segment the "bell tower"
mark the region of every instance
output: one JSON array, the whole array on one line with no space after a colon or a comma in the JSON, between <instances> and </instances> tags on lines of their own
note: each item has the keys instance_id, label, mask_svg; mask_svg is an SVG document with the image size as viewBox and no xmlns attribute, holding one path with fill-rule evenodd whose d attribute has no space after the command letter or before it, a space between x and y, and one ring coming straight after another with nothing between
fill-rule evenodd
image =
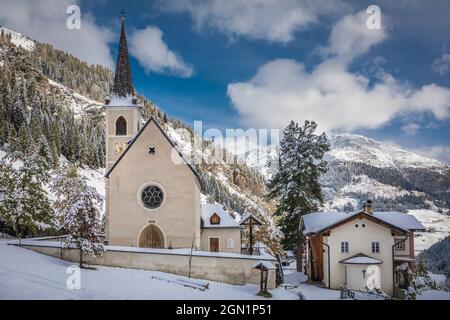
<instances>
[{"instance_id":1,"label":"bell tower","mask_svg":"<svg viewBox=\"0 0 450 320\"><path fill-rule=\"evenodd\" d=\"M125 28L125 21L124 12L122 12L120 38L117 62L114 81L114 86L111 93L111 97L108 97L105 102L106 116L106 169L108 170L120 156L127 146L129 141L136 135L139 130L140 122L140 115L134 88L129 60L127 42Z\"/></svg>"}]
</instances>

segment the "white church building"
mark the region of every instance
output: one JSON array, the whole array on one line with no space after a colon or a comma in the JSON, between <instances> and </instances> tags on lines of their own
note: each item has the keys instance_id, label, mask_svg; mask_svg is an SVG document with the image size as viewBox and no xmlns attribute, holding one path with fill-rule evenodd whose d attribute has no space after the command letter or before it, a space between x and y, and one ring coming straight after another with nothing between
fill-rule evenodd
<instances>
[{"instance_id":1,"label":"white church building","mask_svg":"<svg viewBox=\"0 0 450 320\"><path fill-rule=\"evenodd\" d=\"M106 100L106 193L106 240L109 246L119 246L153 248L189 248L193 245L198 250L218 252L241 253L240 227L222 207L216 204L201 204L200 198L201 188L201 180L195 168L185 160L156 119L150 118L144 123L141 116L141 108L138 104L131 76L124 22L122 17L119 51L112 96Z\"/></svg>"}]
</instances>

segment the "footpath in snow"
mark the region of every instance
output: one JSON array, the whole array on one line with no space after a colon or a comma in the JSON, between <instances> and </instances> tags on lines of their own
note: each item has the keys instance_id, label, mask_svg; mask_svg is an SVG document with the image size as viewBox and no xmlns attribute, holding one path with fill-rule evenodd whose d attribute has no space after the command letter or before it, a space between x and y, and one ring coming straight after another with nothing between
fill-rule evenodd
<instances>
[{"instance_id":1,"label":"footpath in snow","mask_svg":"<svg viewBox=\"0 0 450 320\"><path fill-rule=\"evenodd\" d=\"M153 299L226 300L246 299L250 300L259 299L266 299L256 295L259 289L256 285L235 286L216 282L209 282L209 289L204 291L184 286L180 280L191 281L184 277L165 273L149 271L96 266L96 270L81 269L81 289L67 290L66 282L70 274L66 273L69 266L73 265L73 263L42 255L23 248L7 245L7 241L0 241L0 299L75 299L79 300L92 299ZM291 299L298 300L298 296L293 292L280 287L271 291L274 299Z\"/></svg>"}]
</instances>

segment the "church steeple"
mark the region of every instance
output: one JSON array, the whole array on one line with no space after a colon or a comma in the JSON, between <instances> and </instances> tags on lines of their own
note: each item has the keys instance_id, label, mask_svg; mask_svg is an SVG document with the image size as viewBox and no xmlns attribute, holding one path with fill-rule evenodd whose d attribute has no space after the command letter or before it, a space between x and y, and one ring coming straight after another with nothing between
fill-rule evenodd
<instances>
[{"instance_id":1,"label":"church steeple","mask_svg":"<svg viewBox=\"0 0 450 320\"><path fill-rule=\"evenodd\" d=\"M122 12L121 23L120 41L119 46L117 62L114 83L113 94L119 97L125 97L134 95L134 88L133 84L129 59L125 28L125 21L124 12Z\"/></svg>"}]
</instances>

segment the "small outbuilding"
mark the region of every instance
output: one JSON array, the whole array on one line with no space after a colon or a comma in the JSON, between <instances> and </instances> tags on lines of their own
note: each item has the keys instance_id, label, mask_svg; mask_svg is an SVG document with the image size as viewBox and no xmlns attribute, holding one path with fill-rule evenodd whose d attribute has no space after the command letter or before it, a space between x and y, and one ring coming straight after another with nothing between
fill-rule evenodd
<instances>
[{"instance_id":1,"label":"small outbuilding","mask_svg":"<svg viewBox=\"0 0 450 320\"><path fill-rule=\"evenodd\" d=\"M241 242L240 235L240 225L233 219L229 213L225 211L221 205L215 204L202 204L201 211L201 246L202 250L214 252L219 252L240 253Z\"/></svg>"}]
</instances>

